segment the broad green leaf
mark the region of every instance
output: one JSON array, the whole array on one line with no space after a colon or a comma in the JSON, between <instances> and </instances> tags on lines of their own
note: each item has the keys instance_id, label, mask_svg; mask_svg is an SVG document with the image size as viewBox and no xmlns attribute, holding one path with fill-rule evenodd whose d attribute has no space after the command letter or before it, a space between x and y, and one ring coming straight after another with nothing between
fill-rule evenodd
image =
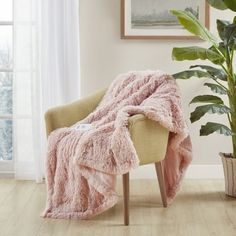
<instances>
[{"instance_id":1,"label":"broad green leaf","mask_svg":"<svg viewBox=\"0 0 236 236\"><path fill-rule=\"evenodd\" d=\"M211 66L203 65L192 65L194 66L190 66L190 69L199 67L200 68L204 70L209 74L216 79L219 79L223 81L227 81L227 76L225 72L221 69L216 68Z\"/></svg>"},{"instance_id":2,"label":"broad green leaf","mask_svg":"<svg viewBox=\"0 0 236 236\"><path fill-rule=\"evenodd\" d=\"M224 30L224 34L223 36L224 40L224 44L227 46L231 45L235 45L236 43L236 24L231 24L227 26L226 26Z\"/></svg>"},{"instance_id":3,"label":"broad green leaf","mask_svg":"<svg viewBox=\"0 0 236 236\"><path fill-rule=\"evenodd\" d=\"M236 11L236 0L224 0L225 5L231 10L234 11Z\"/></svg>"},{"instance_id":4,"label":"broad green leaf","mask_svg":"<svg viewBox=\"0 0 236 236\"><path fill-rule=\"evenodd\" d=\"M202 78L208 78L211 76L208 73L200 70L187 70L182 72L181 72L171 75L176 79L189 79L193 77Z\"/></svg>"},{"instance_id":5,"label":"broad green leaf","mask_svg":"<svg viewBox=\"0 0 236 236\"><path fill-rule=\"evenodd\" d=\"M213 7L217 9L223 10L227 9L227 6L225 5L223 0L207 0L209 4Z\"/></svg>"},{"instance_id":6,"label":"broad green leaf","mask_svg":"<svg viewBox=\"0 0 236 236\"><path fill-rule=\"evenodd\" d=\"M200 119L202 117L206 114L208 113L211 114L225 114L230 112L230 109L227 107L223 105L215 104L208 104L210 105L205 105L197 107L196 108L191 114L190 117L191 122L193 123Z\"/></svg>"},{"instance_id":7,"label":"broad green leaf","mask_svg":"<svg viewBox=\"0 0 236 236\"><path fill-rule=\"evenodd\" d=\"M215 64L221 64L223 63L225 59L220 55L212 50L196 46L192 46L194 47L188 47L176 48L178 47L173 48L172 52L172 56L173 60L183 61L186 60L195 60L199 59L204 60L209 60Z\"/></svg>"},{"instance_id":8,"label":"broad green leaf","mask_svg":"<svg viewBox=\"0 0 236 236\"><path fill-rule=\"evenodd\" d=\"M236 15L233 20L233 24L234 22L236 25Z\"/></svg>"},{"instance_id":9,"label":"broad green leaf","mask_svg":"<svg viewBox=\"0 0 236 236\"><path fill-rule=\"evenodd\" d=\"M206 41L208 41L214 44L215 45L217 45L217 42L215 38L207 28L191 13L186 11L180 10L171 10L171 13L176 16L180 23L181 24L183 25L185 29L196 36L197 36Z\"/></svg>"},{"instance_id":10,"label":"broad green leaf","mask_svg":"<svg viewBox=\"0 0 236 236\"><path fill-rule=\"evenodd\" d=\"M223 100L220 97L212 95L200 95L198 96L197 96L191 100L193 101L190 102L190 104L197 103L205 103L220 104L224 104Z\"/></svg>"},{"instance_id":11,"label":"broad green leaf","mask_svg":"<svg viewBox=\"0 0 236 236\"><path fill-rule=\"evenodd\" d=\"M217 84L209 83L204 83L204 86L206 86L210 88L212 92L218 93L219 94L226 95L227 93L227 92L224 88Z\"/></svg>"},{"instance_id":12,"label":"broad green leaf","mask_svg":"<svg viewBox=\"0 0 236 236\"><path fill-rule=\"evenodd\" d=\"M218 33L221 39L224 40L224 34L225 36L224 31L226 26L230 25L230 22L228 21L221 20L217 19L217 25Z\"/></svg>"},{"instance_id":13,"label":"broad green leaf","mask_svg":"<svg viewBox=\"0 0 236 236\"><path fill-rule=\"evenodd\" d=\"M206 125L202 125L200 131L200 136L206 136L215 132L220 133L218 134L222 134L226 136L232 136L233 134L233 132L226 126L222 124L210 122L209 121Z\"/></svg>"},{"instance_id":14,"label":"broad green leaf","mask_svg":"<svg viewBox=\"0 0 236 236\"><path fill-rule=\"evenodd\" d=\"M212 45L209 49L218 54L219 54L219 50L221 53L220 55L225 59L223 60L226 60L226 56L227 52L226 48L223 42L220 42L217 47L217 49L213 46Z\"/></svg>"}]
</instances>

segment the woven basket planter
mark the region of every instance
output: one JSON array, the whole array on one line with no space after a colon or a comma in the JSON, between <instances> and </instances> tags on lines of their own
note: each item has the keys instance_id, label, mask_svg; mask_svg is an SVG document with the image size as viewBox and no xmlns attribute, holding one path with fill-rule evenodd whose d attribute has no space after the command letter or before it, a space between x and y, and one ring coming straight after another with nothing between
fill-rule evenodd
<instances>
[{"instance_id":1,"label":"woven basket planter","mask_svg":"<svg viewBox=\"0 0 236 236\"><path fill-rule=\"evenodd\" d=\"M230 196L235 197L236 197L236 158L232 158L230 154L219 153L222 159L223 166L225 179L225 193Z\"/></svg>"}]
</instances>

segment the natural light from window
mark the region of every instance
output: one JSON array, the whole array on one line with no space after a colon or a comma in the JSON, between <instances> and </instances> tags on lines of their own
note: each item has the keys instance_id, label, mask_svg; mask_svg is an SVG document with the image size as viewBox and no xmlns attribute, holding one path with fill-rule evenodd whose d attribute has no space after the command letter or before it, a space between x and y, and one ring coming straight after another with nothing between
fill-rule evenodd
<instances>
[{"instance_id":1,"label":"natural light from window","mask_svg":"<svg viewBox=\"0 0 236 236\"><path fill-rule=\"evenodd\" d=\"M12 100L13 68L13 16L12 18L13 13L13 9L12 0L0 0L0 161L13 160L12 153L13 149L12 134Z\"/></svg>"}]
</instances>

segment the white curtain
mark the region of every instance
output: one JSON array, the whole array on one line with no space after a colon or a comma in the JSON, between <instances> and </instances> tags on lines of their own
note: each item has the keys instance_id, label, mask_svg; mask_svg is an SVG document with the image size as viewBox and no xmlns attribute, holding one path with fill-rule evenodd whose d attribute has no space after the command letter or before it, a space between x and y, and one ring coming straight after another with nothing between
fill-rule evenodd
<instances>
[{"instance_id":1,"label":"white curtain","mask_svg":"<svg viewBox=\"0 0 236 236\"><path fill-rule=\"evenodd\" d=\"M79 84L79 70L80 72L79 63L79 16L78 18L79 11L78 0L42 0L42 59L42 68L43 86L46 91L45 106L52 106L78 98Z\"/></svg>"},{"instance_id":2,"label":"white curtain","mask_svg":"<svg viewBox=\"0 0 236 236\"><path fill-rule=\"evenodd\" d=\"M44 173L44 161L46 146L46 141L44 121L44 113L50 107L64 103L79 98L80 85L79 46L79 5L78 0L14 0L14 70L13 89L14 97L13 118L15 177L18 179L34 179L38 182L42 180Z\"/></svg>"}]
</instances>

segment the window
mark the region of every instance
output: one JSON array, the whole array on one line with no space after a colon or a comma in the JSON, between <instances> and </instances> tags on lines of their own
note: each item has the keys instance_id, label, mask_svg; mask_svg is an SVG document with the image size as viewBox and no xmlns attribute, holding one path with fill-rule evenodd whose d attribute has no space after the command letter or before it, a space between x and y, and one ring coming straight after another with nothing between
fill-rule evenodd
<instances>
[{"instance_id":1,"label":"window","mask_svg":"<svg viewBox=\"0 0 236 236\"><path fill-rule=\"evenodd\" d=\"M13 140L12 136L13 128L12 116L13 94L13 31L13 0L0 0L0 170L10 171L9 167L13 165Z\"/></svg>"}]
</instances>

